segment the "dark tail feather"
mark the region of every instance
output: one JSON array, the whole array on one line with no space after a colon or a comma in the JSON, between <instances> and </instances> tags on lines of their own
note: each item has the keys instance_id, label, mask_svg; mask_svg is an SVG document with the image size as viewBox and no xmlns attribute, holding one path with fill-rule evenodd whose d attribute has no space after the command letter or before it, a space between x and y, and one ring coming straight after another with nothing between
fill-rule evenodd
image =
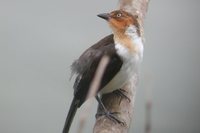
<instances>
[{"instance_id":1,"label":"dark tail feather","mask_svg":"<svg viewBox=\"0 0 200 133\"><path fill-rule=\"evenodd\" d=\"M77 110L79 104L79 100L74 97L69 110L65 123L63 130L63 133L68 133L72 122Z\"/></svg>"}]
</instances>

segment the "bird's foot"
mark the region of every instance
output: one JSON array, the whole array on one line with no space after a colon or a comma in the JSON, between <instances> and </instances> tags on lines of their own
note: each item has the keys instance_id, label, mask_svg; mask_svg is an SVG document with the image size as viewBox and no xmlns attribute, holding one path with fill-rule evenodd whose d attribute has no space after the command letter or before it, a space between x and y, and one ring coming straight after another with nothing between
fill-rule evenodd
<instances>
[{"instance_id":1,"label":"bird's foot","mask_svg":"<svg viewBox=\"0 0 200 133\"><path fill-rule=\"evenodd\" d=\"M125 123L123 121L119 120L119 117L118 119L116 115L120 113L118 112L112 112L106 111L104 112L98 113L96 114L96 118L104 115L109 119L114 122L120 124L124 125Z\"/></svg>"}]
</instances>

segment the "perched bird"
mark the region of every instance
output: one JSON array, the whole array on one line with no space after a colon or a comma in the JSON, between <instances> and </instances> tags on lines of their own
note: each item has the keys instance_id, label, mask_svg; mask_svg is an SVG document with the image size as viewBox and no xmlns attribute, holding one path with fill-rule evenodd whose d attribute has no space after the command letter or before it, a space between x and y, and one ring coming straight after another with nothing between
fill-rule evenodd
<instances>
[{"instance_id":1,"label":"perched bird","mask_svg":"<svg viewBox=\"0 0 200 133\"><path fill-rule=\"evenodd\" d=\"M113 34L107 36L86 50L72 65L72 73L77 75L74 85L74 97L71 104L70 109L68 113L63 131L63 133L68 133L73 119L76 112L79 107L83 104L86 99L87 94L89 90L90 85L97 69L99 63L101 59L106 54L110 59L106 67L96 95L96 98L100 105L104 110L106 116L112 118L118 122L120 122L118 119L112 116L112 113L109 113L105 108L98 95L98 94L102 95L103 94L110 93L117 90L122 93L120 90L133 75L136 72L138 64L141 62L143 55L143 44L141 36L139 23L138 21L138 17L131 14L125 11L121 10L116 10L109 13L105 13L97 15L99 17L105 19L108 23L113 33Z\"/></svg>"}]
</instances>

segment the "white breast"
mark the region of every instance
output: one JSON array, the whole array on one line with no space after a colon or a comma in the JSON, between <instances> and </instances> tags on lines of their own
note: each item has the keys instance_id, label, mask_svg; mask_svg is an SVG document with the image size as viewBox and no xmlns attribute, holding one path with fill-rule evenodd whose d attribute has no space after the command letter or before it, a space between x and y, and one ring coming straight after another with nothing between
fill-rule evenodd
<instances>
[{"instance_id":1,"label":"white breast","mask_svg":"<svg viewBox=\"0 0 200 133\"><path fill-rule=\"evenodd\" d=\"M123 45L116 42L115 49L116 47L117 52L121 58L123 62L123 64L120 70L115 76L100 92L102 94L109 93L115 90L122 88L126 83L133 75L136 71L137 73L137 67L139 63L142 59L143 49L143 44L141 38L135 38L133 44L138 45L139 51L136 53L131 53L128 48Z\"/></svg>"}]
</instances>

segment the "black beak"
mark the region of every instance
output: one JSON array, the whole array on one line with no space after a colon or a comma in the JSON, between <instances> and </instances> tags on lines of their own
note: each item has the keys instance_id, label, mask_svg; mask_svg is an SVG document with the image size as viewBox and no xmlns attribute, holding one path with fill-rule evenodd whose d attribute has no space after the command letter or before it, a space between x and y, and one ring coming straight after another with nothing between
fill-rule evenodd
<instances>
[{"instance_id":1,"label":"black beak","mask_svg":"<svg viewBox=\"0 0 200 133\"><path fill-rule=\"evenodd\" d=\"M108 21L109 19L110 18L108 13L101 13L103 14L98 14L97 16Z\"/></svg>"}]
</instances>

